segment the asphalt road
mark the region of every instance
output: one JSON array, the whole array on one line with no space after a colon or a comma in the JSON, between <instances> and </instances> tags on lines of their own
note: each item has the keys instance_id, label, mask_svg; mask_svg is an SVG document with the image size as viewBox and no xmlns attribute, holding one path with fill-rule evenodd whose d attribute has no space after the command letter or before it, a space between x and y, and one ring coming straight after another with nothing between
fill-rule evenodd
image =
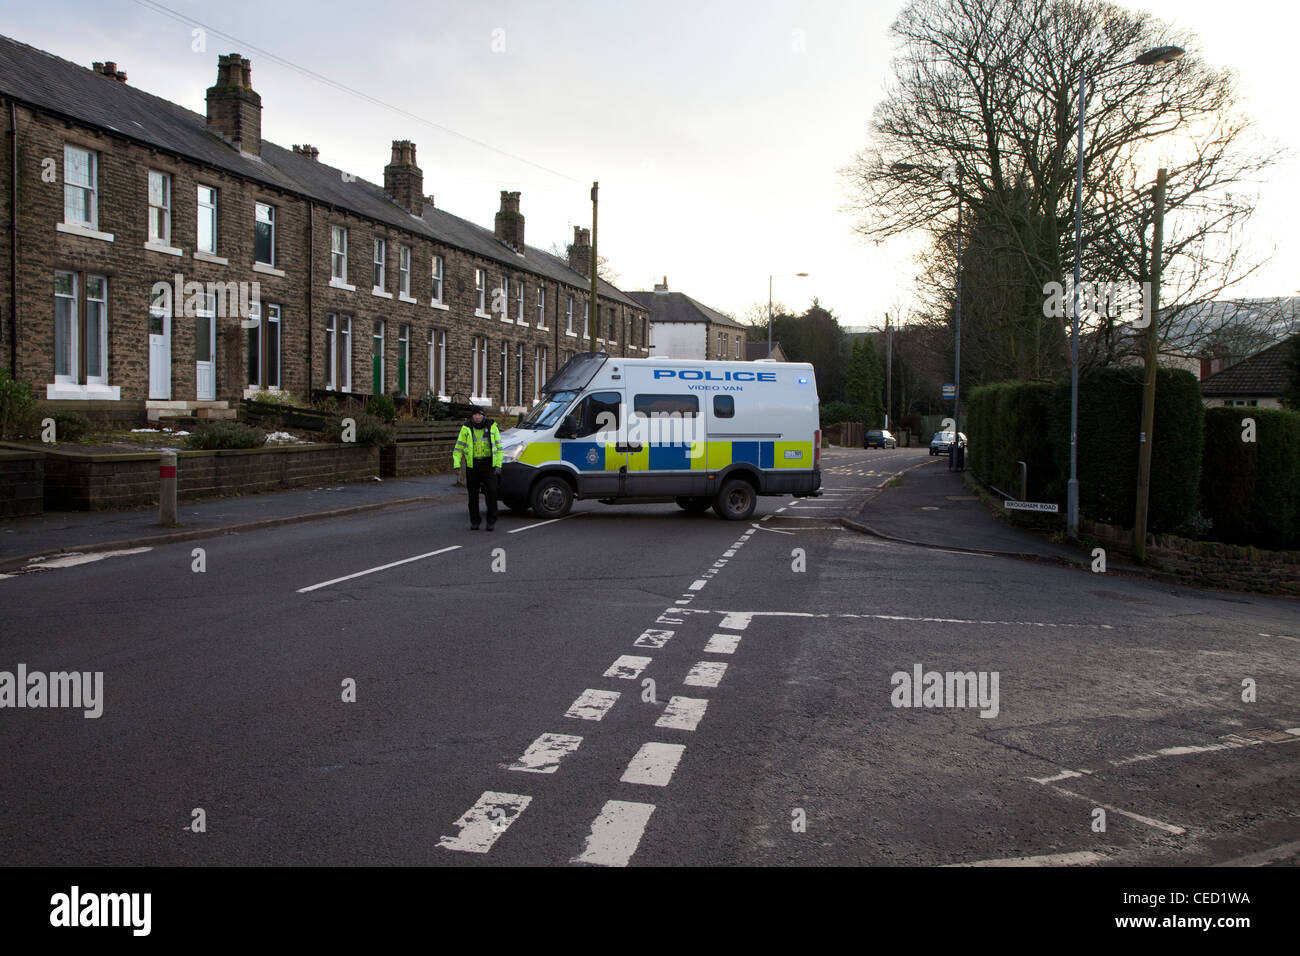
<instances>
[{"instance_id":1,"label":"asphalt road","mask_svg":"<svg viewBox=\"0 0 1300 956\"><path fill-rule=\"evenodd\" d=\"M103 713L27 708L0 711L0 845L9 864L434 864L438 865L953 864L1028 858L1079 864L1290 862L1300 857L1300 621L1294 603L1181 588L1039 564L891 543L839 527L884 479L927 458L924 450L828 451L824 499L763 499L751 523L688 515L671 505L616 508L581 501L570 518L547 523L507 513L492 533L470 532L463 507L438 503L149 549L0 580L0 670L103 672ZM893 675L934 671L983 675L984 702L902 695Z\"/></svg>"}]
</instances>

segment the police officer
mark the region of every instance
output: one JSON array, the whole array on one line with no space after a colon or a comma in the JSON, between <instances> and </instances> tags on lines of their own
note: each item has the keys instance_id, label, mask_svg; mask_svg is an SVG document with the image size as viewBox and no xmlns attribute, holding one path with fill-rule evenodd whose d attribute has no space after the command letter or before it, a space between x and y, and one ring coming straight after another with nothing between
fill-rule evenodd
<instances>
[{"instance_id":1,"label":"police officer","mask_svg":"<svg viewBox=\"0 0 1300 956\"><path fill-rule=\"evenodd\" d=\"M503 464L503 455L500 434L496 423L486 419L482 408L476 408L460 431L453 453L453 467L463 469L468 487L469 509L472 531L480 527L479 493L481 488L487 499L487 530L492 531L497 520L497 480Z\"/></svg>"}]
</instances>

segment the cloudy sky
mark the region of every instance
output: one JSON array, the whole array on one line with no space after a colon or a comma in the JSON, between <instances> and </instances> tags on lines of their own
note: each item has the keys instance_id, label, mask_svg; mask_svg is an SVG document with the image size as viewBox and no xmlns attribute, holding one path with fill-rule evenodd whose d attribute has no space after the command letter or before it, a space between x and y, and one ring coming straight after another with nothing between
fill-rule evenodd
<instances>
[{"instance_id":1,"label":"cloudy sky","mask_svg":"<svg viewBox=\"0 0 1300 956\"><path fill-rule=\"evenodd\" d=\"M866 143L867 123L890 75L890 26L901 0L657 0L653 3L592 0L445 2L441 0L371 0L365 4L267 0L0 0L1 32L76 62L115 60L134 85L201 112L219 53L238 51L251 59L254 86L263 99L263 136L279 144L314 143L324 161L380 183L393 138L415 140L427 191L443 209L490 227L503 189L521 190L529 244L545 247L569 240L574 225L590 225L589 184L600 181L600 245L626 290L647 289L667 275L670 288L737 315L767 300L769 275L809 272L809 278L777 277L775 298L801 309L815 296L848 326L880 325L884 312L910 298L917 238L864 247L853 236L837 171ZM1289 160L1262 186L1253 240L1262 251L1276 248L1272 264L1239 291L1251 295L1292 295L1300 291L1295 223L1300 220L1300 148L1291 53L1267 51L1267 37L1294 35L1295 8L1265 0L1150 0L1128 5L1197 31L1202 45L1192 53L1239 72L1246 105L1267 137L1293 150ZM210 30L196 39L196 23Z\"/></svg>"}]
</instances>

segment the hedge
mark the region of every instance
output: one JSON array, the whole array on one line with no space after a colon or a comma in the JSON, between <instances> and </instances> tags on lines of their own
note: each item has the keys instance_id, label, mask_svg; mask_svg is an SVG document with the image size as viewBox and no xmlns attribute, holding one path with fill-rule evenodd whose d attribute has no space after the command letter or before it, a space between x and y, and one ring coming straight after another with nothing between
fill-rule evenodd
<instances>
[{"instance_id":1,"label":"hedge","mask_svg":"<svg viewBox=\"0 0 1300 956\"><path fill-rule=\"evenodd\" d=\"M1201 487L1204 514L1213 521L1211 536L1216 540L1236 544L1247 544L1274 550L1300 549L1300 413L1273 409L1218 407L1205 410L1205 440ZM1248 419L1255 421L1254 441L1246 441Z\"/></svg>"},{"instance_id":2,"label":"hedge","mask_svg":"<svg viewBox=\"0 0 1300 956\"><path fill-rule=\"evenodd\" d=\"M966 406L970 440L970 467L980 476L1008 493L1019 493L1019 459L1028 462L1029 499L1066 503L1070 451L1069 438L1070 388L1068 382L1053 385L1015 382L984 386L973 391ZM1079 388L1078 465L1081 515L1095 521L1131 527L1134 516L1142 397L1142 371L1135 367L1111 367L1081 376ZM1202 406L1197 379L1185 370L1159 370L1157 381L1148 528L1154 533L1180 531L1192 525L1198 513L1203 434Z\"/></svg>"}]
</instances>

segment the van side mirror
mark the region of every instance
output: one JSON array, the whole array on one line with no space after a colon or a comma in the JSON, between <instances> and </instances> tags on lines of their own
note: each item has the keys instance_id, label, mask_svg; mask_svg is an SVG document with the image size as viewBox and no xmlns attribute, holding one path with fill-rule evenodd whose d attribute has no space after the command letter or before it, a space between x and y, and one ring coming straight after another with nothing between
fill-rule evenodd
<instances>
[{"instance_id":1,"label":"van side mirror","mask_svg":"<svg viewBox=\"0 0 1300 956\"><path fill-rule=\"evenodd\" d=\"M575 413L566 416L561 427L557 430L556 437L561 439L574 437L578 434L579 428L579 416Z\"/></svg>"}]
</instances>

